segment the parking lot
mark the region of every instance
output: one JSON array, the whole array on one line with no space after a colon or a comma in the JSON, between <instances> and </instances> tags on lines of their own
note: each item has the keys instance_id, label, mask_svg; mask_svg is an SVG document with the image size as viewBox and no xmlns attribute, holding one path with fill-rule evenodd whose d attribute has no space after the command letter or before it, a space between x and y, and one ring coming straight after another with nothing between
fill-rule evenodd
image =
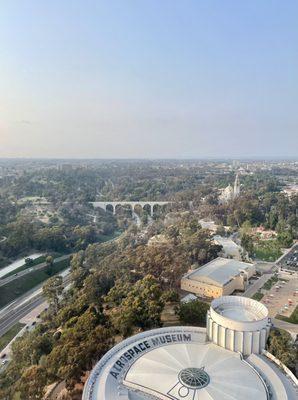
<instances>
[{"instance_id":1,"label":"parking lot","mask_svg":"<svg viewBox=\"0 0 298 400\"><path fill-rule=\"evenodd\" d=\"M296 272L294 271L298 272L298 243L296 243L290 250L290 251L283 256L277 263L278 267L282 270L286 270Z\"/></svg>"},{"instance_id":2,"label":"parking lot","mask_svg":"<svg viewBox=\"0 0 298 400\"><path fill-rule=\"evenodd\" d=\"M295 292L298 288L298 277L288 276L287 281L284 279L280 280L268 291L263 291L265 294L261 301L262 303L266 305L269 311L269 316L272 318L279 314L289 318L298 303L298 291L295 295Z\"/></svg>"}]
</instances>

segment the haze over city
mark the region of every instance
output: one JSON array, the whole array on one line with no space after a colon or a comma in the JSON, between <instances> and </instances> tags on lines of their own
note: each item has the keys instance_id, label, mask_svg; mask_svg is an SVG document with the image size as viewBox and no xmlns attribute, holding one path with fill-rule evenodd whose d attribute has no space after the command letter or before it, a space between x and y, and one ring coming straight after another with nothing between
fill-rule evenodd
<instances>
[{"instance_id":1,"label":"haze over city","mask_svg":"<svg viewBox=\"0 0 298 400\"><path fill-rule=\"evenodd\" d=\"M1 48L0 81L0 157L123 158L294 157L297 153L298 55L297 51L298 33L297 17L298 5L296 1L279 2L191 1L111 1L58 1L44 2L30 0L5 2L1 7L0 24Z\"/></svg>"}]
</instances>

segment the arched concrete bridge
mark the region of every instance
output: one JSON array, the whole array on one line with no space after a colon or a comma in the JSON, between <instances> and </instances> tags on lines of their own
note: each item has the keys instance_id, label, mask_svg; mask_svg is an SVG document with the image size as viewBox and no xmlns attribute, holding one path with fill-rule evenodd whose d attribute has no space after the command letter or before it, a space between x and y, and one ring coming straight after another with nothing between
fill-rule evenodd
<instances>
[{"instance_id":1,"label":"arched concrete bridge","mask_svg":"<svg viewBox=\"0 0 298 400\"><path fill-rule=\"evenodd\" d=\"M154 208L157 206L164 206L170 203L171 202L163 201L115 201L111 202L108 201L104 202L91 202L94 208L100 208L106 211L110 209L113 214L117 213L116 212L116 207L119 206L130 206L132 211L135 211L135 206L141 206L143 210L145 206L149 206L150 208L150 215L152 216L154 213Z\"/></svg>"}]
</instances>

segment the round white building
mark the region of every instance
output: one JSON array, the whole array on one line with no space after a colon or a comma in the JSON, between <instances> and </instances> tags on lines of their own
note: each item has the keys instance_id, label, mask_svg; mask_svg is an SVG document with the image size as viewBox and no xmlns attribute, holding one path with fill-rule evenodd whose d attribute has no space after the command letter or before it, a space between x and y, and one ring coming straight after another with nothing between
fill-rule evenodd
<instances>
[{"instance_id":1,"label":"round white building","mask_svg":"<svg viewBox=\"0 0 298 400\"><path fill-rule=\"evenodd\" d=\"M252 299L239 296L223 296L212 301L210 309L207 313L207 335L209 340L222 347L232 351L240 352L244 355L248 355L252 353L260 353L265 347L271 325L270 319L268 316L268 309L261 303Z\"/></svg>"},{"instance_id":2,"label":"round white building","mask_svg":"<svg viewBox=\"0 0 298 400\"><path fill-rule=\"evenodd\" d=\"M172 327L156 329L138 334L119 343L103 356L93 369L85 385L82 400L249 400L253 399L264 400L297 400L297 390L295 378L287 379L282 371L264 354L259 354L270 326L267 309L259 303L249 299L233 297L224 297L213 302L207 317L208 329L195 327ZM222 328L232 330L225 337L220 333ZM256 336L259 331L259 339L249 340L248 332ZM227 339L234 334L234 341ZM246 339L251 345L246 345ZM254 345L256 351L252 352ZM250 354L245 356L245 351Z\"/></svg>"}]
</instances>

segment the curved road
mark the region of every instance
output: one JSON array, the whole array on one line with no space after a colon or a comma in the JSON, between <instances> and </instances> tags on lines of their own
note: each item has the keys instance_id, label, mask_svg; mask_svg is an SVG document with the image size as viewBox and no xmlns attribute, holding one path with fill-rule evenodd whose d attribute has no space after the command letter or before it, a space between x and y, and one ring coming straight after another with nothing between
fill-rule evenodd
<instances>
[{"instance_id":1,"label":"curved road","mask_svg":"<svg viewBox=\"0 0 298 400\"><path fill-rule=\"evenodd\" d=\"M293 340L296 340L298 333L298 325L296 324L291 323L275 318L273 318L273 322L272 320L274 326L280 329L286 330L292 336Z\"/></svg>"}]
</instances>

